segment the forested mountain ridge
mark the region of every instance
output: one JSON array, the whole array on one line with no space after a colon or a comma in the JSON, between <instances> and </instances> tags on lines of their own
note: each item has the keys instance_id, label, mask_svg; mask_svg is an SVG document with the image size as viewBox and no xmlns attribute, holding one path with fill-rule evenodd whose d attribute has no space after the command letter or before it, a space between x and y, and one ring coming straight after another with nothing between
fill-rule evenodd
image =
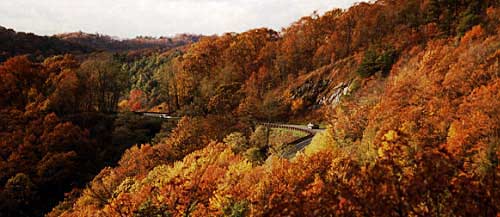
<instances>
[{"instance_id":1,"label":"forested mountain ridge","mask_svg":"<svg viewBox=\"0 0 500 217\"><path fill-rule=\"evenodd\" d=\"M29 54L37 56L46 57L54 55L69 53L77 54L86 53L93 51L92 48L79 44L65 41L54 37L38 36L31 33L16 32L13 30L0 26L0 63L11 57L18 55L22 55Z\"/></svg>"},{"instance_id":2,"label":"forested mountain ridge","mask_svg":"<svg viewBox=\"0 0 500 217\"><path fill-rule=\"evenodd\" d=\"M106 51L123 51L147 49L160 49L167 50L171 48L178 47L198 41L201 36L199 35L179 34L173 37L163 37L157 38L141 36L131 39L121 39L96 33L97 34L92 34L81 32L75 32L71 33L58 34L54 36L63 40L83 45L97 50Z\"/></svg>"},{"instance_id":3,"label":"forested mountain ridge","mask_svg":"<svg viewBox=\"0 0 500 217\"><path fill-rule=\"evenodd\" d=\"M41 59L55 55L68 54L70 53L75 55L86 54L97 51L123 52L145 50L156 50L165 51L176 47L180 47L192 43L196 42L203 36L197 35L183 34L179 34L173 37L164 37L156 38L143 36L132 39L120 39L106 35L98 34L92 34L79 32L59 34L52 36L39 36L32 33L17 32L13 30L0 26L0 62L4 61L10 57L27 54L31 55L35 58Z\"/></svg>"},{"instance_id":4,"label":"forested mountain ridge","mask_svg":"<svg viewBox=\"0 0 500 217\"><path fill-rule=\"evenodd\" d=\"M496 216L500 214L500 164L500 6L498 1L381 0L370 3L359 3L347 10L336 10L304 17L281 32L264 28L203 38L192 44L163 52L97 53L79 61L70 55L49 58L42 63L32 62L23 57L12 58L0 66L2 116L0 148L2 173L0 179L1 210L9 216L41 215L30 207L37 206L37 199L58 184L66 197L46 216ZM303 153L291 160L278 158L284 145L270 143L265 128L256 126L258 122L302 122L311 120L322 121L328 129L317 135ZM102 112L152 110L184 116L178 123L146 121L130 114L113 119L110 124L92 125ZM88 159L98 159L99 165L87 165L83 167L103 169L84 188L78 181L89 178L89 174L73 173L75 165ZM106 153L119 153L127 148L117 163L106 163ZM115 135L111 138L92 135L106 127ZM156 127L156 131L144 133L145 129Z\"/></svg>"}]
</instances>

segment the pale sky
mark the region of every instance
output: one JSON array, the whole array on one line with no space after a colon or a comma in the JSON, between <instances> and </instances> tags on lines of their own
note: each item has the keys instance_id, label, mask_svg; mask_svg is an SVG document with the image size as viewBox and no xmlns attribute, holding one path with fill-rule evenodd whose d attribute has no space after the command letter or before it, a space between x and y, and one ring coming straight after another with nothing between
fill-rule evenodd
<instances>
[{"instance_id":1,"label":"pale sky","mask_svg":"<svg viewBox=\"0 0 500 217\"><path fill-rule=\"evenodd\" d=\"M321 13L336 8L347 8L360 0L0 0L0 25L17 31L32 32L42 35L52 35L58 33L81 31L91 33L97 32L123 38L134 37L138 35L157 36L167 36L179 33L190 33L211 35L229 32L242 32L253 28L268 27L279 31L301 17L309 15L316 10Z\"/></svg>"}]
</instances>

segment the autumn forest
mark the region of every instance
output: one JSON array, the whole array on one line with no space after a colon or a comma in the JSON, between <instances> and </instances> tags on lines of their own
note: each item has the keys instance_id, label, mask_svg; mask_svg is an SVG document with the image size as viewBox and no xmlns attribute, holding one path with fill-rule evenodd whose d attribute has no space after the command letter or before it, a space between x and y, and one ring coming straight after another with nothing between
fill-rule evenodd
<instances>
[{"instance_id":1,"label":"autumn forest","mask_svg":"<svg viewBox=\"0 0 500 217\"><path fill-rule=\"evenodd\" d=\"M332 9L324 13L313 13L280 30L260 28L238 33L211 35L181 34L170 37L140 36L125 40L106 35L80 32L43 36L0 27L0 217L63 216L135 217L194 216L500 216L500 2L496 0L379 0L357 3L347 9Z\"/></svg>"}]
</instances>

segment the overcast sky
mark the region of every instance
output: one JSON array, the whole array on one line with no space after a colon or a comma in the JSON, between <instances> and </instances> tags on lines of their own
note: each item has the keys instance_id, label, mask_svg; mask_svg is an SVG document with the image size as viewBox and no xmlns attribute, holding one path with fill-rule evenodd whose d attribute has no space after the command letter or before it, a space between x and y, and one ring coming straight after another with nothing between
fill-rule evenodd
<instances>
[{"instance_id":1,"label":"overcast sky","mask_svg":"<svg viewBox=\"0 0 500 217\"><path fill-rule=\"evenodd\" d=\"M317 9L320 13L335 8L347 8L358 0L0 0L0 25L17 31L32 32L42 35L49 35L66 32L82 31L92 33L98 32L125 38L134 37L138 35L159 36L166 36L179 33L218 34L226 32L239 32L258 27L268 27L277 30L287 26L301 17L309 15Z\"/></svg>"}]
</instances>

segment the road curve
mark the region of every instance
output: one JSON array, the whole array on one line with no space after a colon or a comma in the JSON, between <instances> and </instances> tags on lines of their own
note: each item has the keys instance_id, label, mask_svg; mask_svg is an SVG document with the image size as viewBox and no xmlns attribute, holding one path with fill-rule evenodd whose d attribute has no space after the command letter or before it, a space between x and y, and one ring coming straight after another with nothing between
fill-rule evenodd
<instances>
[{"instance_id":1,"label":"road curve","mask_svg":"<svg viewBox=\"0 0 500 217\"><path fill-rule=\"evenodd\" d=\"M283 158L292 159L297 153L302 151L311 143L314 136L317 133L324 131L326 129L311 129L305 125L284 124L274 123L261 123L257 124L260 125L271 128L276 128L287 129L307 133L308 135L304 137L287 144L287 146L292 146L283 153L281 155ZM170 116L172 114L167 113L145 112L133 112L139 115L145 116L154 117L165 119L180 119L180 117L176 117Z\"/></svg>"},{"instance_id":2,"label":"road curve","mask_svg":"<svg viewBox=\"0 0 500 217\"><path fill-rule=\"evenodd\" d=\"M324 131L326 129L311 129L304 125L283 124L269 123L262 123L259 125L265 126L271 128L282 128L286 129L299 131L308 133L308 135L295 141L288 144L289 145L293 147L288 148L281 156L284 158L291 159L296 156L296 154L302 151L311 143L314 136L317 133Z\"/></svg>"},{"instance_id":3,"label":"road curve","mask_svg":"<svg viewBox=\"0 0 500 217\"><path fill-rule=\"evenodd\" d=\"M287 159L291 159L295 157L297 153L301 152L311 143L314 136L312 136L302 141L292 145L294 145L294 146L288 150L286 152L282 153L282 157Z\"/></svg>"}]
</instances>

